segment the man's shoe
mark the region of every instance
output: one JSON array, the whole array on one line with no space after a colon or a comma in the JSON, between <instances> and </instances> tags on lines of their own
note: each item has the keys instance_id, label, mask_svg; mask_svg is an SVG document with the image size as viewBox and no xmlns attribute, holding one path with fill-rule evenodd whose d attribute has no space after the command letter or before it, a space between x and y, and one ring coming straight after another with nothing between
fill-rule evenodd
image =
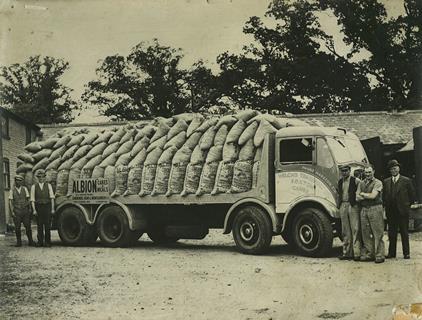
<instances>
[{"instance_id":1,"label":"man's shoe","mask_svg":"<svg viewBox=\"0 0 422 320\"><path fill-rule=\"evenodd\" d=\"M358 255L357 257L354 257L353 260L356 261L361 261L361 259Z\"/></svg>"},{"instance_id":2,"label":"man's shoe","mask_svg":"<svg viewBox=\"0 0 422 320\"><path fill-rule=\"evenodd\" d=\"M383 263L385 260L381 258L377 258L376 260L375 258L375 263L380 264L378 263Z\"/></svg>"},{"instance_id":3,"label":"man's shoe","mask_svg":"<svg viewBox=\"0 0 422 320\"><path fill-rule=\"evenodd\" d=\"M397 257L394 255L387 254L389 255L385 256L386 259L392 259Z\"/></svg>"},{"instance_id":4,"label":"man's shoe","mask_svg":"<svg viewBox=\"0 0 422 320\"><path fill-rule=\"evenodd\" d=\"M353 258L346 256L342 255L337 258L340 260L350 260Z\"/></svg>"},{"instance_id":5,"label":"man's shoe","mask_svg":"<svg viewBox=\"0 0 422 320\"><path fill-rule=\"evenodd\" d=\"M364 257L360 257L360 261L365 262L374 261L374 259L370 257L368 257L362 256Z\"/></svg>"},{"instance_id":6,"label":"man's shoe","mask_svg":"<svg viewBox=\"0 0 422 320\"><path fill-rule=\"evenodd\" d=\"M22 243L16 243L15 247L21 247L22 245Z\"/></svg>"},{"instance_id":7,"label":"man's shoe","mask_svg":"<svg viewBox=\"0 0 422 320\"><path fill-rule=\"evenodd\" d=\"M30 241L28 244L28 246L32 246L32 247L36 246L36 243L34 241Z\"/></svg>"},{"instance_id":8,"label":"man's shoe","mask_svg":"<svg viewBox=\"0 0 422 320\"><path fill-rule=\"evenodd\" d=\"M404 259L410 259L410 255L404 255Z\"/></svg>"},{"instance_id":9,"label":"man's shoe","mask_svg":"<svg viewBox=\"0 0 422 320\"><path fill-rule=\"evenodd\" d=\"M43 247L44 246L43 243L36 243L36 247Z\"/></svg>"},{"instance_id":10,"label":"man's shoe","mask_svg":"<svg viewBox=\"0 0 422 320\"><path fill-rule=\"evenodd\" d=\"M51 248L51 243L47 243L46 242L45 247Z\"/></svg>"}]
</instances>

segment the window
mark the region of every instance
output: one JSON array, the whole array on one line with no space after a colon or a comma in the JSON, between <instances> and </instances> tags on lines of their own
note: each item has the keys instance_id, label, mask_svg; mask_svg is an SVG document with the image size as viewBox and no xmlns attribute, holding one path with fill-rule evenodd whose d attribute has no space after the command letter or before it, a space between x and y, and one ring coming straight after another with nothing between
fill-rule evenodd
<instances>
[{"instance_id":1,"label":"window","mask_svg":"<svg viewBox=\"0 0 422 320\"><path fill-rule=\"evenodd\" d=\"M318 138L317 141L317 165L326 168L330 169L334 167L334 161L331 154L329 147L326 141L322 138Z\"/></svg>"},{"instance_id":2,"label":"window","mask_svg":"<svg viewBox=\"0 0 422 320\"><path fill-rule=\"evenodd\" d=\"M32 128L26 127L26 144L28 144L32 142L31 129Z\"/></svg>"},{"instance_id":3,"label":"window","mask_svg":"<svg viewBox=\"0 0 422 320\"><path fill-rule=\"evenodd\" d=\"M2 137L4 138L9 139L9 119L8 117L3 115L1 118L2 124Z\"/></svg>"},{"instance_id":4,"label":"window","mask_svg":"<svg viewBox=\"0 0 422 320\"><path fill-rule=\"evenodd\" d=\"M280 143L280 162L283 163L297 162L308 163L312 163L312 138L300 138L298 139L292 139L282 140Z\"/></svg>"},{"instance_id":5,"label":"window","mask_svg":"<svg viewBox=\"0 0 422 320\"><path fill-rule=\"evenodd\" d=\"M6 190L10 190L10 166L9 159L5 158L3 160L3 164L4 188Z\"/></svg>"}]
</instances>

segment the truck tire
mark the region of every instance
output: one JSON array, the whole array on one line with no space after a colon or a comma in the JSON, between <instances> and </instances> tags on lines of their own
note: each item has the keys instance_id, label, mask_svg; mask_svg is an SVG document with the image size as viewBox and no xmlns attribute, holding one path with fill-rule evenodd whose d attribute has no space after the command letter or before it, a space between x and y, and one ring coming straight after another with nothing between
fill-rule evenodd
<instances>
[{"instance_id":1,"label":"truck tire","mask_svg":"<svg viewBox=\"0 0 422 320\"><path fill-rule=\"evenodd\" d=\"M97 221L97 231L100 238L103 244L110 247L124 247L128 245L133 241L134 237L134 231L129 230L129 223L127 217L125 213L120 207L116 206L109 206L104 209L100 214Z\"/></svg>"},{"instance_id":2,"label":"truck tire","mask_svg":"<svg viewBox=\"0 0 422 320\"><path fill-rule=\"evenodd\" d=\"M293 241L298 251L304 256L317 257L321 257L327 255L330 250L331 250L333 241L333 232L330 220L325 213L315 208L306 208L299 212L296 216L293 222Z\"/></svg>"},{"instance_id":3,"label":"truck tire","mask_svg":"<svg viewBox=\"0 0 422 320\"><path fill-rule=\"evenodd\" d=\"M149 238L155 243L162 245L166 245L171 244L176 242L180 239L176 237L170 237L165 234L165 226L158 226L151 228L147 233Z\"/></svg>"},{"instance_id":4,"label":"truck tire","mask_svg":"<svg viewBox=\"0 0 422 320\"><path fill-rule=\"evenodd\" d=\"M97 234L95 228L87 223L85 218L81 210L75 207L67 207L60 212L58 217L57 226L59 236L63 244L71 246L78 246L89 245L93 243L97 238Z\"/></svg>"},{"instance_id":5,"label":"truck tire","mask_svg":"<svg viewBox=\"0 0 422 320\"><path fill-rule=\"evenodd\" d=\"M272 236L272 228L271 221L265 211L260 208L253 206L248 206L240 209L236 215L233 222L233 237L237 247L243 253L256 255L265 253L271 244Z\"/></svg>"}]
</instances>

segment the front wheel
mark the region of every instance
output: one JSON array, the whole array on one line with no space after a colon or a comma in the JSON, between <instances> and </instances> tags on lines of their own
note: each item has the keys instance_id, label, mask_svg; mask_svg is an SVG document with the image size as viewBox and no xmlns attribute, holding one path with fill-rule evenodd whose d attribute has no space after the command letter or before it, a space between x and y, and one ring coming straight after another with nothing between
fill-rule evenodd
<instances>
[{"instance_id":1,"label":"front wheel","mask_svg":"<svg viewBox=\"0 0 422 320\"><path fill-rule=\"evenodd\" d=\"M297 213L293 223L293 240L297 249L302 255L314 257L321 257L326 255L331 250L333 241L333 232L331 223L326 214L319 210L314 208L307 208Z\"/></svg>"},{"instance_id":2,"label":"front wheel","mask_svg":"<svg viewBox=\"0 0 422 320\"><path fill-rule=\"evenodd\" d=\"M127 217L124 211L120 207L116 206L111 206L104 209L100 214L97 223L97 228L98 234L103 244L110 247L123 247L129 245L133 240L133 232L129 229L129 225Z\"/></svg>"},{"instance_id":3,"label":"front wheel","mask_svg":"<svg viewBox=\"0 0 422 320\"><path fill-rule=\"evenodd\" d=\"M262 254L269 248L272 238L272 227L270 219L263 209L253 206L246 206L248 207L241 208L237 214L233 222L233 237L238 248L242 252L246 254Z\"/></svg>"}]
</instances>

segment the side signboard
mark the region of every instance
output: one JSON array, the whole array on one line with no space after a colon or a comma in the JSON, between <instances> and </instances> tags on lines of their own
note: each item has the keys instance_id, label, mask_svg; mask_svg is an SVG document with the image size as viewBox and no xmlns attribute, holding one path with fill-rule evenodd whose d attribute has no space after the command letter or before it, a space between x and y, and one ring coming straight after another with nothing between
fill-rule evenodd
<instances>
[{"instance_id":1,"label":"side signboard","mask_svg":"<svg viewBox=\"0 0 422 320\"><path fill-rule=\"evenodd\" d=\"M85 178L81 178L79 179L75 179L73 182L71 199L77 203L90 204L95 204L108 203L110 202L109 183L108 179L101 178L97 179Z\"/></svg>"}]
</instances>

